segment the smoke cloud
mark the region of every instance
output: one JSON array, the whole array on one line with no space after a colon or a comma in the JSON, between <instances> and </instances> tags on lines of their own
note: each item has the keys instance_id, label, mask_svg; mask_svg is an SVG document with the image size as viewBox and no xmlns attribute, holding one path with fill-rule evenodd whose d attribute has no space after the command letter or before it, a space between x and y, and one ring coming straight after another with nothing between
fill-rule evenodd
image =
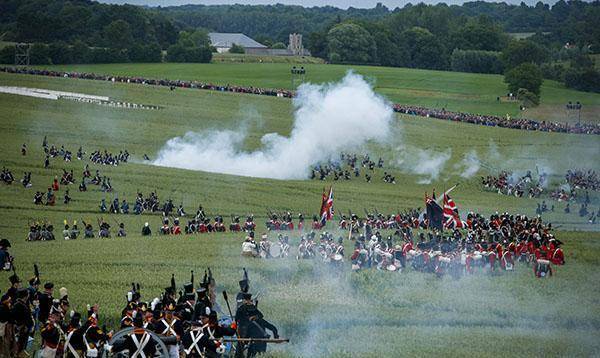
<instances>
[{"instance_id":1,"label":"smoke cloud","mask_svg":"<svg viewBox=\"0 0 600 358\"><path fill-rule=\"evenodd\" d=\"M475 150L471 150L465 154L460 164L457 164L457 169L462 169L460 176L463 178L470 178L474 176L478 172L481 167L481 164L477 153Z\"/></svg>"},{"instance_id":2,"label":"smoke cloud","mask_svg":"<svg viewBox=\"0 0 600 358\"><path fill-rule=\"evenodd\" d=\"M421 176L422 177L418 181L419 184L428 184L438 179L447 162L451 157L451 149L448 149L442 152L437 152L432 150L406 146L399 146L397 149L397 157L396 162L399 168L404 171Z\"/></svg>"},{"instance_id":3,"label":"smoke cloud","mask_svg":"<svg viewBox=\"0 0 600 358\"><path fill-rule=\"evenodd\" d=\"M299 87L297 96L293 101L294 111L294 122L289 138L273 132L266 134L261 138L261 148L251 152L243 151L241 147L247 135L247 130L209 130L201 132L188 132L183 136L170 139L159 152L154 165L254 177L281 179L307 179L311 165L336 157L341 151L354 149L370 141L383 141L390 135L393 111L382 97L374 93L371 86L359 75L349 72L340 82L321 85L305 84Z\"/></svg>"}]
</instances>

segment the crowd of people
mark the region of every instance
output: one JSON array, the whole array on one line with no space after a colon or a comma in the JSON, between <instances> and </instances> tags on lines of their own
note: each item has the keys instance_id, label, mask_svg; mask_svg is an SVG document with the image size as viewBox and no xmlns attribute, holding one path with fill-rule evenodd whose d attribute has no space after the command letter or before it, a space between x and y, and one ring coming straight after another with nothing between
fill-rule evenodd
<instances>
[{"instance_id":1,"label":"crowd of people","mask_svg":"<svg viewBox=\"0 0 600 358\"><path fill-rule=\"evenodd\" d=\"M369 154L362 154L360 164L358 161L359 157L355 154L341 152L339 159L331 160L326 163L319 163L311 168L310 179L317 180L322 180L333 179L334 181L343 180L350 180L361 177L361 166L364 173L364 178L367 183L371 182L375 168L383 168L384 164L384 160L380 157L376 163L370 159ZM395 177L387 172L380 179L386 183L395 184Z\"/></svg>"},{"instance_id":2,"label":"crowd of people","mask_svg":"<svg viewBox=\"0 0 600 358\"><path fill-rule=\"evenodd\" d=\"M434 273L438 276L449 274L456 278L463 275L482 272L495 273L514 270L517 262L530 266L537 278L552 274L553 266L564 265L564 254L561 247L562 242L554 237L551 224L545 224L540 216L532 218L523 215L495 214L487 218L477 213L468 213L464 228L454 228L444 232L435 229L429 230L427 216L419 213L419 209L413 209L401 214L383 215L368 214L362 219L352 214L350 218L339 218L336 237L326 231L320 232L318 241L316 232L298 233L299 240L295 255L296 259L317 259L337 267L343 267L343 261L350 261L352 270L357 271L371 268L388 271L404 271L410 268L417 271ZM290 238L278 233L276 241L270 241L268 234L262 234L259 242L255 241L254 232L249 232L242 244L241 251L242 257L283 258L290 256ZM344 241L354 241L354 250L348 258L344 254ZM382 230L393 232L384 239ZM421 230L418 235L413 234L414 230Z\"/></svg>"},{"instance_id":3,"label":"crowd of people","mask_svg":"<svg viewBox=\"0 0 600 358\"><path fill-rule=\"evenodd\" d=\"M72 225L69 225L68 220L64 219L64 229L63 229L60 237L66 240L76 240L81 236L86 239L97 238L111 238L112 236L110 223L102 218L97 220L97 232L91 221L82 220L83 226L83 231L80 230L75 219ZM51 223L45 222L37 222L29 223L29 231L26 240L29 241L48 241L55 240L54 227ZM118 237L127 237L127 232L124 223L115 222L117 228L115 234Z\"/></svg>"},{"instance_id":4,"label":"crowd of people","mask_svg":"<svg viewBox=\"0 0 600 358\"><path fill-rule=\"evenodd\" d=\"M291 98L295 92L283 89L270 89L250 86L222 85L197 81L171 80L167 79L152 79L135 76L117 76L88 73L71 72L24 68L8 67L0 67L0 72L46 76L55 77L72 78L103 81L152 85L169 87L170 89L181 88L185 88L209 90L272 96Z\"/></svg>"},{"instance_id":5,"label":"crowd of people","mask_svg":"<svg viewBox=\"0 0 600 358\"><path fill-rule=\"evenodd\" d=\"M117 166L121 163L127 163L130 156L128 150L120 150L118 154L108 152L106 149L102 151L96 150L89 154L89 158L90 162L101 165L110 165ZM53 144L49 146L47 136L44 136L42 144L43 149L46 156L45 161L45 168L49 168L51 158L62 157L64 161L69 162L72 160L72 152L66 149L62 144L59 149ZM86 153L80 145L77 151L76 156L78 160L83 160ZM24 143L21 150L23 156L27 154L27 145Z\"/></svg>"},{"instance_id":6,"label":"crowd of people","mask_svg":"<svg viewBox=\"0 0 600 358\"><path fill-rule=\"evenodd\" d=\"M582 123L572 124L559 122L539 121L521 118L514 118L449 111L444 109L437 109L399 104L394 104L393 109L396 112L410 115L482 125L533 131L555 132L600 135L600 124L592 123ZM88 73L71 72L15 67L0 67L0 72L71 78L152 85L166 86L172 89L177 88L188 88L252 94L273 96L290 98L295 96L295 92L283 89L270 89L251 86L220 85L195 81L159 79L151 79L134 76L116 76Z\"/></svg>"},{"instance_id":7,"label":"crowd of people","mask_svg":"<svg viewBox=\"0 0 600 358\"><path fill-rule=\"evenodd\" d=\"M583 189L595 191L600 191L600 175L594 170L568 170L565 176L565 179L568 184L575 189Z\"/></svg>"},{"instance_id":8,"label":"crowd of people","mask_svg":"<svg viewBox=\"0 0 600 358\"><path fill-rule=\"evenodd\" d=\"M522 118L514 118L491 115L474 114L461 112L450 111L443 109L434 109L416 106L398 104L394 104L394 111L405 114L451 121L489 126L532 131L555 132L566 133L585 134L600 135L600 124L592 123L581 123L571 124L567 122L560 122L538 121Z\"/></svg>"},{"instance_id":9,"label":"crowd of people","mask_svg":"<svg viewBox=\"0 0 600 358\"><path fill-rule=\"evenodd\" d=\"M129 159L130 155L127 150L121 150L118 154L114 154L109 152L105 149L104 151L97 150L92 152L89 157L89 158L92 163L104 165L110 165L117 166L121 163L126 163ZM81 152L81 146L79 150Z\"/></svg>"},{"instance_id":10,"label":"crowd of people","mask_svg":"<svg viewBox=\"0 0 600 358\"><path fill-rule=\"evenodd\" d=\"M0 325L2 332L0 339L0 357L27 357L29 352L38 349L41 358L87 358L104 356L104 353L123 354L130 357L152 357L159 352L162 357L179 358L219 357L226 352L229 356L252 357L267 350L267 343L283 343L289 340L279 338L278 329L265 319L258 307L258 302L250 292L250 282L246 269L239 283L240 290L236 296L233 314L227 293L223 291L223 298L228 309L225 313L217 299L216 281L210 268L205 272L202 282L196 284L192 270L190 280L178 288L173 274L169 285L159 297L143 300L140 284L133 283L128 291L118 326L108 329L105 323L101 323L99 304L87 305L86 309L74 310L66 287L62 287L56 292L54 283L46 281L43 286L38 266L34 265L34 273L25 286L15 270L9 278L10 286L0 299ZM37 334L41 343L39 347L33 347Z\"/></svg>"},{"instance_id":11,"label":"crowd of people","mask_svg":"<svg viewBox=\"0 0 600 358\"><path fill-rule=\"evenodd\" d=\"M176 213L177 216L184 217L187 215L182 202L177 208L172 199L167 199L162 205L157 192L152 191L147 197L141 191L136 194L135 202L131 211L129 203L124 197L121 201L116 194L107 207L106 198L101 199L99 207L101 213L122 214L128 214L132 213L140 216L143 213L162 213L163 217L168 217ZM201 205L196 214L196 218L201 219L197 216L203 216L203 211ZM107 180L110 186L110 179Z\"/></svg>"},{"instance_id":12,"label":"crowd of people","mask_svg":"<svg viewBox=\"0 0 600 358\"><path fill-rule=\"evenodd\" d=\"M55 176L50 186L49 185L46 192L36 191L33 197L33 204L40 205L52 206L56 205L57 200L56 196L61 186L69 186L77 181L72 169L68 171L62 168L62 173L59 180L58 176ZM96 170L93 176L88 163L86 163L83 170L81 180L78 189L81 192L86 192L89 184L98 186L102 192L112 192L113 188L110 177L100 175L100 170ZM118 154L114 154L106 150L102 151L96 150L89 155L90 162L100 165L106 165L117 166L121 163L126 163L129 159L130 155L127 150L121 150ZM70 152L61 145L59 150L56 145L49 145L47 137L45 136L42 144L45 154L44 168L48 169L50 166L50 158L59 157L64 157L64 161L70 161L71 157ZM3 183L10 184L14 181L14 176L10 170L3 168L0 178ZM24 188L28 188L32 186L31 172L24 172L23 177L20 181ZM69 204L72 199L67 188L63 196L63 204ZM81 146L77 151L77 160L84 160L85 153ZM22 155L27 155L27 147L24 143L21 150Z\"/></svg>"},{"instance_id":13,"label":"crowd of people","mask_svg":"<svg viewBox=\"0 0 600 358\"><path fill-rule=\"evenodd\" d=\"M530 198L539 198L544 191L544 187L547 185L548 175L544 173L540 173L536 180L529 169L526 174L522 176L518 176L511 172L507 171L502 171L496 176L490 175L481 178L482 185L487 189L496 190L498 194L511 195L518 197L523 197L526 195Z\"/></svg>"}]
</instances>

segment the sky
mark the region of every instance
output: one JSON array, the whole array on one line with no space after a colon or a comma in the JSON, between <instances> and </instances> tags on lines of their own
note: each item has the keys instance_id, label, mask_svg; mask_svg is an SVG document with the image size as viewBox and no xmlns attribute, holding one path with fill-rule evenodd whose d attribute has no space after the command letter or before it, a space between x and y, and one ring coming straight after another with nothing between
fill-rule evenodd
<instances>
[{"instance_id":1,"label":"sky","mask_svg":"<svg viewBox=\"0 0 600 358\"><path fill-rule=\"evenodd\" d=\"M107 3L121 4L126 3L137 5L162 6L172 6L188 4L203 4L207 5L224 4L234 4L238 3L243 4L275 4L279 3L289 5L301 5L307 7L329 5L345 9L349 7L362 8L373 8L379 1L391 9L401 7L410 2L414 4L421 2L429 4L435 4L443 1L429 0L330 0L100 0L100 2ZM450 4L461 4L465 2L464 0L448 0L443 2ZM520 4L521 0L504 0L502 1L511 4ZM539 0L523 0L527 5L534 5ZM553 4L558 0L543 0L544 3Z\"/></svg>"}]
</instances>

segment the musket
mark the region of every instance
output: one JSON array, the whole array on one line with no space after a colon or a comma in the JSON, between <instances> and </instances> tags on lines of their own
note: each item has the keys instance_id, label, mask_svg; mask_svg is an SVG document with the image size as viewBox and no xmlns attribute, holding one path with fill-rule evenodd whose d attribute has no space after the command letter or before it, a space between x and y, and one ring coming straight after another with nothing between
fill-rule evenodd
<instances>
[{"instance_id":1,"label":"musket","mask_svg":"<svg viewBox=\"0 0 600 358\"><path fill-rule=\"evenodd\" d=\"M291 340L287 338L276 338L278 339L272 338L243 338L239 337L241 338L225 338L224 337L223 342L240 342L247 343L254 342L273 343L278 344L283 343L287 343Z\"/></svg>"},{"instance_id":2,"label":"musket","mask_svg":"<svg viewBox=\"0 0 600 358\"><path fill-rule=\"evenodd\" d=\"M35 306L34 313L34 321L35 323L34 328L34 332L38 330L39 326L39 315L40 309L38 304L36 308ZM40 277L40 275L38 265L34 263L34 275L36 278L39 283ZM39 303L39 299L37 296L36 298Z\"/></svg>"},{"instance_id":3,"label":"musket","mask_svg":"<svg viewBox=\"0 0 600 358\"><path fill-rule=\"evenodd\" d=\"M261 294L260 290L256 295L255 295L253 300L256 307L258 306L258 299Z\"/></svg>"},{"instance_id":4,"label":"musket","mask_svg":"<svg viewBox=\"0 0 600 358\"><path fill-rule=\"evenodd\" d=\"M231 310L230 304L229 304L227 292L224 289L223 291L223 296L226 302L227 307L231 318L234 319L234 317Z\"/></svg>"},{"instance_id":5,"label":"musket","mask_svg":"<svg viewBox=\"0 0 600 358\"><path fill-rule=\"evenodd\" d=\"M120 224L114 217L111 217L115 223L118 228Z\"/></svg>"},{"instance_id":6,"label":"musket","mask_svg":"<svg viewBox=\"0 0 600 358\"><path fill-rule=\"evenodd\" d=\"M232 320L234 320L234 317L231 310L230 304L228 300L228 296L226 291L224 289L223 292L223 296L226 302L226 303L228 310L229 313ZM239 334L237 328L236 330L236 336L238 340L239 338Z\"/></svg>"}]
</instances>

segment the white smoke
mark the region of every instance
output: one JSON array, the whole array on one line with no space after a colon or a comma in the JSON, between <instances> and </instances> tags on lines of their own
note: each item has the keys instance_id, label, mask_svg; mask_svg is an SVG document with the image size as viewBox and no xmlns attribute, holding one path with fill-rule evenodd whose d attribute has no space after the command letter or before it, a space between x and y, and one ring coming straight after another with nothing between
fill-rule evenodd
<instances>
[{"instance_id":1,"label":"white smoke","mask_svg":"<svg viewBox=\"0 0 600 358\"><path fill-rule=\"evenodd\" d=\"M480 170L481 164L477 153L475 150L471 150L468 152L466 152L461 162L455 166L456 169L462 169L460 176L467 179L472 177Z\"/></svg>"},{"instance_id":2,"label":"white smoke","mask_svg":"<svg viewBox=\"0 0 600 358\"><path fill-rule=\"evenodd\" d=\"M451 156L451 149L448 149L442 152L438 152L428 149L422 149L414 147L402 146L398 146L397 151L398 157L396 161L399 168L404 171L421 176L421 177L418 181L419 184L429 184L433 181L437 180Z\"/></svg>"},{"instance_id":3,"label":"white smoke","mask_svg":"<svg viewBox=\"0 0 600 358\"><path fill-rule=\"evenodd\" d=\"M292 101L295 109L293 127L288 138L275 133L268 133L261 138L262 148L252 152L242 151L241 147L247 135L246 131L210 130L198 133L190 131L183 136L170 139L159 152L157 158L153 163L155 165L255 177L281 179L307 179L311 165L336 157L342 151L354 149L372 140L381 142L387 138L393 118L393 111L383 98L373 92L372 87L359 75L349 72L340 82L322 85L304 84L298 88L297 97Z\"/></svg>"}]
</instances>

